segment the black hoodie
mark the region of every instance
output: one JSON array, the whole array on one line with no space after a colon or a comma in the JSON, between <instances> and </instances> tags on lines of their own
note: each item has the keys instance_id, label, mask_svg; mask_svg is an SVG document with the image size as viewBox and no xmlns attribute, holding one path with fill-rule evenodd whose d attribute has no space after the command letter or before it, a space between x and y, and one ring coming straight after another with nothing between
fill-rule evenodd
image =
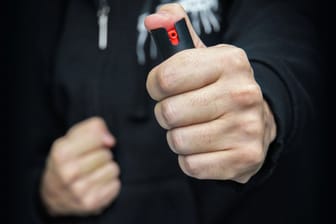
<instances>
[{"instance_id":1,"label":"black hoodie","mask_svg":"<svg viewBox=\"0 0 336 224\"><path fill-rule=\"evenodd\" d=\"M71 0L57 3L58 7L43 10L44 15L51 10L58 20L53 19L54 26L40 28L40 70L26 83L30 93L25 96L30 105L26 110L25 116L18 124L27 136L18 144L22 151L27 180L26 194L32 203L30 207L34 219L33 223L147 223L196 223L216 224L226 222L228 216L247 192L264 182L272 173L282 152L288 151L299 143L305 132L305 126L311 118L315 104L314 91L315 85L319 78L313 25L310 20L283 1L267 0L203 1L215 18L210 27L202 20L200 12L192 8L188 11L202 39L209 46L220 43L232 44L242 48L247 52L257 80L275 116L278 128L277 137L270 147L264 166L247 184L243 185L228 181L209 181L192 179L183 174L178 165L176 156L170 150L165 139L165 131L160 128L153 115L154 102L150 99L145 90L146 75L153 65L159 63L150 39L141 37L144 33L138 25L141 20L141 16L154 11L157 5L168 1L137 1L115 0L106 1L109 6L108 40L106 49L98 49L98 35L97 14L103 1L81 0ZM121 169L122 190L116 201L99 216L82 218L72 217L52 218L46 214L38 196L39 182L51 144L57 137L62 136L72 125L92 116L100 116L104 118L110 130L119 141L113 151ZM183 4L194 2L185 0Z\"/></svg>"}]
</instances>

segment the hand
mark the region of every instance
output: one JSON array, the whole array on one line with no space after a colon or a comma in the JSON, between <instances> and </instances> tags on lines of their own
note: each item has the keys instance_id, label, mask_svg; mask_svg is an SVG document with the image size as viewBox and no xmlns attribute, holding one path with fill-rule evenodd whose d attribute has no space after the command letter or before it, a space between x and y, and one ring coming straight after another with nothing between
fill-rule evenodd
<instances>
[{"instance_id":1,"label":"hand","mask_svg":"<svg viewBox=\"0 0 336 224\"><path fill-rule=\"evenodd\" d=\"M41 196L50 214L55 216L66 215L77 215L79 216L97 214L101 211L115 199L119 192L121 184L118 178L119 172L119 168L116 162L114 162L109 148L115 145L115 139L108 131L106 126L103 120L99 118L91 118L72 127L65 136L55 141L52 147L48 160L46 169L43 176L41 187Z\"/></svg>"},{"instance_id":2,"label":"hand","mask_svg":"<svg viewBox=\"0 0 336 224\"><path fill-rule=\"evenodd\" d=\"M187 19L188 25L196 48L180 52L156 67L149 73L147 81L147 89L151 97L158 102L155 107L155 115L158 122L163 128L167 129L167 138L169 146L178 156L179 164L182 170L188 175L199 179L232 180L241 183L246 183L261 167L265 159L269 144L273 141L276 135L276 125L271 111L263 96L259 86L254 78L252 68L244 51L237 47L224 44L207 48L198 37ZM167 26L182 18L188 17L180 5L176 4L168 4L159 9L159 13L146 17L145 24L149 30L163 26Z\"/></svg>"}]
</instances>

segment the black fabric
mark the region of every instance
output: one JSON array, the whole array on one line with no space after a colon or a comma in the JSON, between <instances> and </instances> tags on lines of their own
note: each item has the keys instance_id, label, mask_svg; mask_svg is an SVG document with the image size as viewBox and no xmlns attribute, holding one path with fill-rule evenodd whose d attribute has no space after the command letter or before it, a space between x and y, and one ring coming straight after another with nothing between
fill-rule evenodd
<instances>
[{"instance_id":1,"label":"black fabric","mask_svg":"<svg viewBox=\"0 0 336 224\"><path fill-rule=\"evenodd\" d=\"M155 62L146 66L138 66L135 53L137 16L143 11L143 1L132 1L132 8L126 0L111 0L108 48L104 51L100 51L97 46L98 38L96 11L93 1L85 0L58 1L41 2L38 12L41 14L35 22L44 25L36 27L38 38L30 49L38 49L37 58L30 58L26 63L31 70L20 88L23 92L18 99L17 130L18 136L24 136L14 148L19 149L24 173L23 181L17 185L21 193L18 197L25 201L20 207L24 209L29 208L30 220L25 219L25 223L214 223L226 223L249 191L267 180L275 169L283 151L290 152L293 148L302 147L300 135L306 137L307 128L303 125L310 122L316 102L315 98L318 76L318 59L313 26L310 20L283 1L239 0L223 4L221 32L201 36L208 46L220 43L230 43L243 48L249 56L256 78L275 115L278 127L278 135L276 141L272 144L264 167L248 184L243 185L228 181L203 181L195 180L184 175L178 166L176 156L170 151L165 139L165 132L160 128L155 120L152 112L143 120L132 119L132 113L138 94L144 96L143 103L151 112L155 104L147 95L144 88L146 75ZM101 216L80 218L72 217L53 218L48 216L38 195L39 184L45 161L52 142L74 124L92 116L100 116L105 119L110 130L118 140L118 146L113 150L116 159L121 166L123 187L120 196ZM42 22L38 19L48 19Z\"/></svg>"}]
</instances>

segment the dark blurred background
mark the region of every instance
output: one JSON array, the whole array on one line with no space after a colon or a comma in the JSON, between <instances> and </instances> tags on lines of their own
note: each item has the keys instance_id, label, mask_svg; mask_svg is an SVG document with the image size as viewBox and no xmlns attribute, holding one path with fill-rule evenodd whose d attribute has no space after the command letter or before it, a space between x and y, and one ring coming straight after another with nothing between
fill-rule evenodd
<instances>
[{"instance_id":1,"label":"dark blurred background","mask_svg":"<svg viewBox=\"0 0 336 224\"><path fill-rule=\"evenodd\" d=\"M233 223L256 223L261 215L274 224L273 220L279 220L275 223L335 223L332 207L335 203L334 193L335 187L334 182L335 146L333 142L335 133L334 104L336 103L333 83L335 60L334 52L335 48L335 40L333 32L336 27L333 21L335 12L329 1L297 0L291 2L294 7L298 7L306 13L317 24L320 42L322 60L324 64L321 73L322 85L318 87L321 100L318 110L319 119L313 122L313 126L310 138L314 139L311 144L315 144L311 151L299 150L283 157L279 166L276 170L273 178L260 188L245 201L239 214L232 214L232 218L238 220ZM13 188L18 184L22 170L18 161L20 156L10 144L14 141L20 141L20 136L15 136L15 130L11 129L11 124L23 111L18 111L17 103L29 107L29 102L20 102L17 93L25 82L30 73L38 71L38 57L36 47L42 47L38 43L38 34L53 18L44 18L41 9L58 0L2 0L0 7L1 25L0 29L1 79L0 87L1 91L1 111L4 112L1 117L1 135L3 139L1 143L1 159L2 181L1 200L2 208L0 223L24 223L26 212L24 208L25 202L20 201L20 197ZM244 209L255 203L259 204L253 211Z\"/></svg>"}]
</instances>

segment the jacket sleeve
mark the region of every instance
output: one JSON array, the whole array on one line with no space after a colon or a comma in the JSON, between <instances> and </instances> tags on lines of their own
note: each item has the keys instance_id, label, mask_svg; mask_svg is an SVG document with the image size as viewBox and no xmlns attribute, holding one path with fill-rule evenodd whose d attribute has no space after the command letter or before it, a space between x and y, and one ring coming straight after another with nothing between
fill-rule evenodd
<instances>
[{"instance_id":1,"label":"jacket sleeve","mask_svg":"<svg viewBox=\"0 0 336 224\"><path fill-rule=\"evenodd\" d=\"M224 36L224 41L231 44L239 47L245 50L247 54L254 72L255 78L262 90L265 99L270 106L275 118L277 126L277 136L274 142L270 145L267 157L264 165L260 172L252 180L259 182L266 179L272 172L278 161L281 154L288 151L297 146L304 135L307 125L314 116L314 107L317 101L317 93L321 79L319 72L319 63L317 39L314 23L312 22L310 17L301 10L285 1L265 0L237 0L232 3L230 11L228 15L228 27Z\"/></svg>"}]
</instances>

